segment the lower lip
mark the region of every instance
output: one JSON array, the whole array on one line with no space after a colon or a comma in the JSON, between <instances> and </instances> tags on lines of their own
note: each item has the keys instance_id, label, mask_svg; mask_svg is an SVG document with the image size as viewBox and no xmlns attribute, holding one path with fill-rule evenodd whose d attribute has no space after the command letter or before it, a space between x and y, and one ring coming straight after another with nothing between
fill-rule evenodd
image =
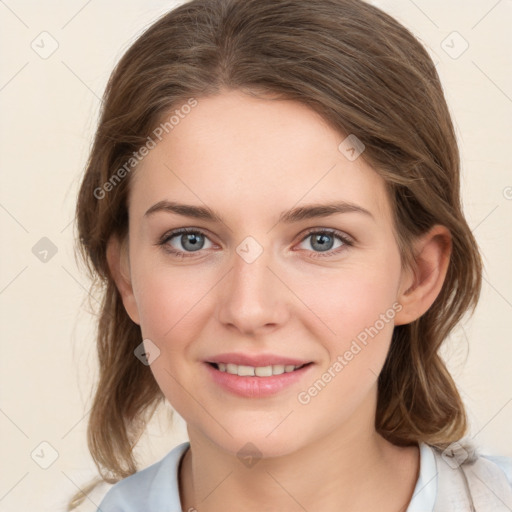
<instances>
[{"instance_id":1,"label":"lower lip","mask_svg":"<svg viewBox=\"0 0 512 512\"><path fill-rule=\"evenodd\" d=\"M208 372L216 383L227 391L239 396L253 398L259 398L274 395L295 383L299 382L311 369L314 364L311 363L299 369L293 371L267 377L262 377L254 376L244 377L220 371L208 363L204 363Z\"/></svg>"}]
</instances>

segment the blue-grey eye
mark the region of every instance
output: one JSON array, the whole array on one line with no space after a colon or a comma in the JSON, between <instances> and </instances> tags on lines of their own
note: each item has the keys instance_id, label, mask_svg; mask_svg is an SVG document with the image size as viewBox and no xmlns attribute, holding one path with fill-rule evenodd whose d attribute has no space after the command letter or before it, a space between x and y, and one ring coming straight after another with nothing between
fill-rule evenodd
<instances>
[{"instance_id":1,"label":"blue-grey eye","mask_svg":"<svg viewBox=\"0 0 512 512\"><path fill-rule=\"evenodd\" d=\"M314 232L309 234L304 238L303 243L310 239L311 240L310 245L314 250L320 252L324 252L332 250L334 245L335 239L340 240L340 244L337 248L345 245L344 241L338 236L332 233L326 232Z\"/></svg>"},{"instance_id":2,"label":"blue-grey eye","mask_svg":"<svg viewBox=\"0 0 512 512\"><path fill-rule=\"evenodd\" d=\"M353 243L346 237L337 231L321 229L315 231L311 231L303 238L301 243L303 244L310 240L309 245L313 248L312 250L308 247L300 247L309 251L310 251L312 256L331 256L338 254L338 252L344 250L346 246L350 247ZM338 239L339 245L334 247L334 242Z\"/></svg>"},{"instance_id":3,"label":"blue-grey eye","mask_svg":"<svg viewBox=\"0 0 512 512\"><path fill-rule=\"evenodd\" d=\"M205 248L205 244L208 239L205 235L198 231L184 232L182 231L169 235L165 241L165 243L171 246L175 250L179 252L195 252Z\"/></svg>"},{"instance_id":4,"label":"blue-grey eye","mask_svg":"<svg viewBox=\"0 0 512 512\"><path fill-rule=\"evenodd\" d=\"M194 251L202 249L204 244L204 238L202 235L194 234L182 234L180 240L185 250L189 250Z\"/></svg>"},{"instance_id":5,"label":"blue-grey eye","mask_svg":"<svg viewBox=\"0 0 512 512\"><path fill-rule=\"evenodd\" d=\"M334 237L330 235L322 234L313 234L312 237L312 247L317 248L322 251L329 250L331 249L334 243Z\"/></svg>"}]
</instances>

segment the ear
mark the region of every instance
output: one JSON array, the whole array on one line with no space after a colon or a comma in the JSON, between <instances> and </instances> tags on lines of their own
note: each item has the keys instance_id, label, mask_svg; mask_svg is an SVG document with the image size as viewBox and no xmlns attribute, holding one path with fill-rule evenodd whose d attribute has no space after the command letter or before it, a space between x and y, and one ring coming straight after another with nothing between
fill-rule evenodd
<instances>
[{"instance_id":1,"label":"ear","mask_svg":"<svg viewBox=\"0 0 512 512\"><path fill-rule=\"evenodd\" d=\"M128 249L127 238L120 241L117 236L112 235L107 244L107 260L110 272L115 282L117 288L122 298L123 304L127 313L135 324L140 324L139 314L132 286L130 272L129 252Z\"/></svg>"},{"instance_id":2,"label":"ear","mask_svg":"<svg viewBox=\"0 0 512 512\"><path fill-rule=\"evenodd\" d=\"M431 306L441 291L445 279L449 264L452 246L452 238L449 230L445 226L435 225L424 235L417 240L414 247L415 260L413 269L409 269L403 273L402 280L397 300L402 305L402 309L395 315L395 325L408 324L422 316Z\"/></svg>"}]
</instances>

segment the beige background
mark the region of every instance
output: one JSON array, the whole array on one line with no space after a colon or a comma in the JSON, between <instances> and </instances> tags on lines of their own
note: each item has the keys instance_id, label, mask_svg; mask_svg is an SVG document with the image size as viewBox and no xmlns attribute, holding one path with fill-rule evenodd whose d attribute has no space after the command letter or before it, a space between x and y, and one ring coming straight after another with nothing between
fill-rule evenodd
<instances>
[{"instance_id":1,"label":"beige background","mask_svg":"<svg viewBox=\"0 0 512 512\"><path fill-rule=\"evenodd\" d=\"M116 61L144 28L176 3L153 0L32 1L0 0L0 44L3 49L0 79L2 189L0 195L1 256L0 289L2 339L0 414L1 452L0 511L53 511L63 510L66 499L96 471L85 446L85 432L92 387L96 373L93 332L95 319L87 312L88 280L76 265L73 254L73 215L76 193L94 130L104 86ZM512 139L512 1L489 0L385 0L373 2L410 28L429 49L440 73L457 128L463 159L463 190L466 214L484 255L486 267L482 299L475 316L453 335L444 352L468 407L472 435L485 452L512 456L511 426L512 422L512 264L512 159L510 150ZM154 461L187 437L180 417L172 430L164 420L154 422L139 449L141 466ZM105 488L92 495L82 510L94 510ZM45 263L35 255L49 249ZM52 454L58 457L47 470L39 466L52 462ZM50 56L43 54L58 44L58 48Z\"/></svg>"}]
</instances>

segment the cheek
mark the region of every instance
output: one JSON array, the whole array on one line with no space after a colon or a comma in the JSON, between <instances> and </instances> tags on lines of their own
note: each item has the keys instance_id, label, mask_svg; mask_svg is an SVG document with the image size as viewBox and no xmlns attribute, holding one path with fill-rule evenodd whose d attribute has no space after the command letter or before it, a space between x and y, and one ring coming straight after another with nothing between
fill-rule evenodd
<instances>
[{"instance_id":1,"label":"cheek","mask_svg":"<svg viewBox=\"0 0 512 512\"><path fill-rule=\"evenodd\" d=\"M383 366L389 349L394 326L394 319L401 307L396 300L396 293L400 272L399 259L388 258L388 265L384 265L379 261L343 269L323 278L317 279L316 286L299 287L296 292L307 298L307 305L315 314L315 320L309 324L309 330L313 333L313 337L321 342L328 356L323 364L322 370L345 376L337 380L333 387L342 386L345 392L354 393L354 397L363 391L361 387L369 386L375 381Z\"/></svg>"},{"instance_id":2,"label":"cheek","mask_svg":"<svg viewBox=\"0 0 512 512\"><path fill-rule=\"evenodd\" d=\"M376 265L362 265L358 267L353 266L340 269L321 276L316 276L306 282L298 278L294 287L298 296L305 298L304 302L317 316L328 329L325 334L329 333L338 339L343 340L354 337L363 329L373 324L396 303L396 293L399 276L399 270L395 264L384 267Z\"/></svg>"},{"instance_id":3,"label":"cheek","mask_svg":"<svg viewBox=\"0 0 512 512\"><path fill-rule=\"evenodd\" d=\"M363 272L351 271L318 287L318 292L308 295L309 304L330 330L318 324L314 333L315 338L322 343L328 355L323 362L315 378L304 387L298 397L302 413L306 415L310 414L322 419L325 430L333 428L341 422L347 421L367 399L367 407L375 407L371 401L378 377L387 357L394 327L394 318L401 307L396 301L395 291L397 274L390 267L384 272L368 268Z\"/></svg>"},{"instance_id":4,"label":"cheek","mask_svg":"<svg viewBox=\"0 0 512 512\"><path fill-rule=\"evenodd\" d=\"M281 273L296 297L288 305L291 316L320 340L332 340L328 345L329 351L342 349L367 328L371 328L394 304L396 287L399 276L399 259L395 262L391 255L387 258L374 258L324 272L297 272L292 269L282 269ZM201 328L207 323L214 311L213 296L217 295L222 286L214 287L220 276L208 266L196 265L173 267L157 260L154 256L142 254L133 260L133 282L143 336L163 345L167 349L200 335ZM378 328L386 335L390 336L389 329ZM217 301L230 299L217 296ZM291 292L284 290L287 297Z\"/></svg>"},{"instance_id":5,"label":"cheek","mask_svg":"<svg viewBox=\"0 0 512 512\"><path fill-rule=\"evenodd\" d=\"M134 288L139 312L142 335L144 339L148 339L158 347L159 355L150 365L150 370L167 399L180 414L185 414L192 390L190 386L194 376L190 374L191 368L183 362L189 359L193 341L201 338L201 332L208 318L208 292L211 288L210 281L199 271L191 266L187 268L173 269L168 266L151 265L150 268L142 267L134 277Z\"/></svg>"},{"instance_id":6,"label":"cheek","mask_svg":"<svg viewBox=\"0 0 512 512\"><path fill-rule=\"evenodd\" d=\"M210 288L209 279L199 267L193 266L175 268L160 262L156 262L157 258L149 256L145 258L141 257L140 262L134 261L133 287L139 313L143 336L162 341L169 339L181 339L176 336L176 332L186 329L189 333L194 331L195 322L191 321L201 309L201 301L207 294ZM143 264L144 260L152 264Z\"/></svg>"}]
</instances>

